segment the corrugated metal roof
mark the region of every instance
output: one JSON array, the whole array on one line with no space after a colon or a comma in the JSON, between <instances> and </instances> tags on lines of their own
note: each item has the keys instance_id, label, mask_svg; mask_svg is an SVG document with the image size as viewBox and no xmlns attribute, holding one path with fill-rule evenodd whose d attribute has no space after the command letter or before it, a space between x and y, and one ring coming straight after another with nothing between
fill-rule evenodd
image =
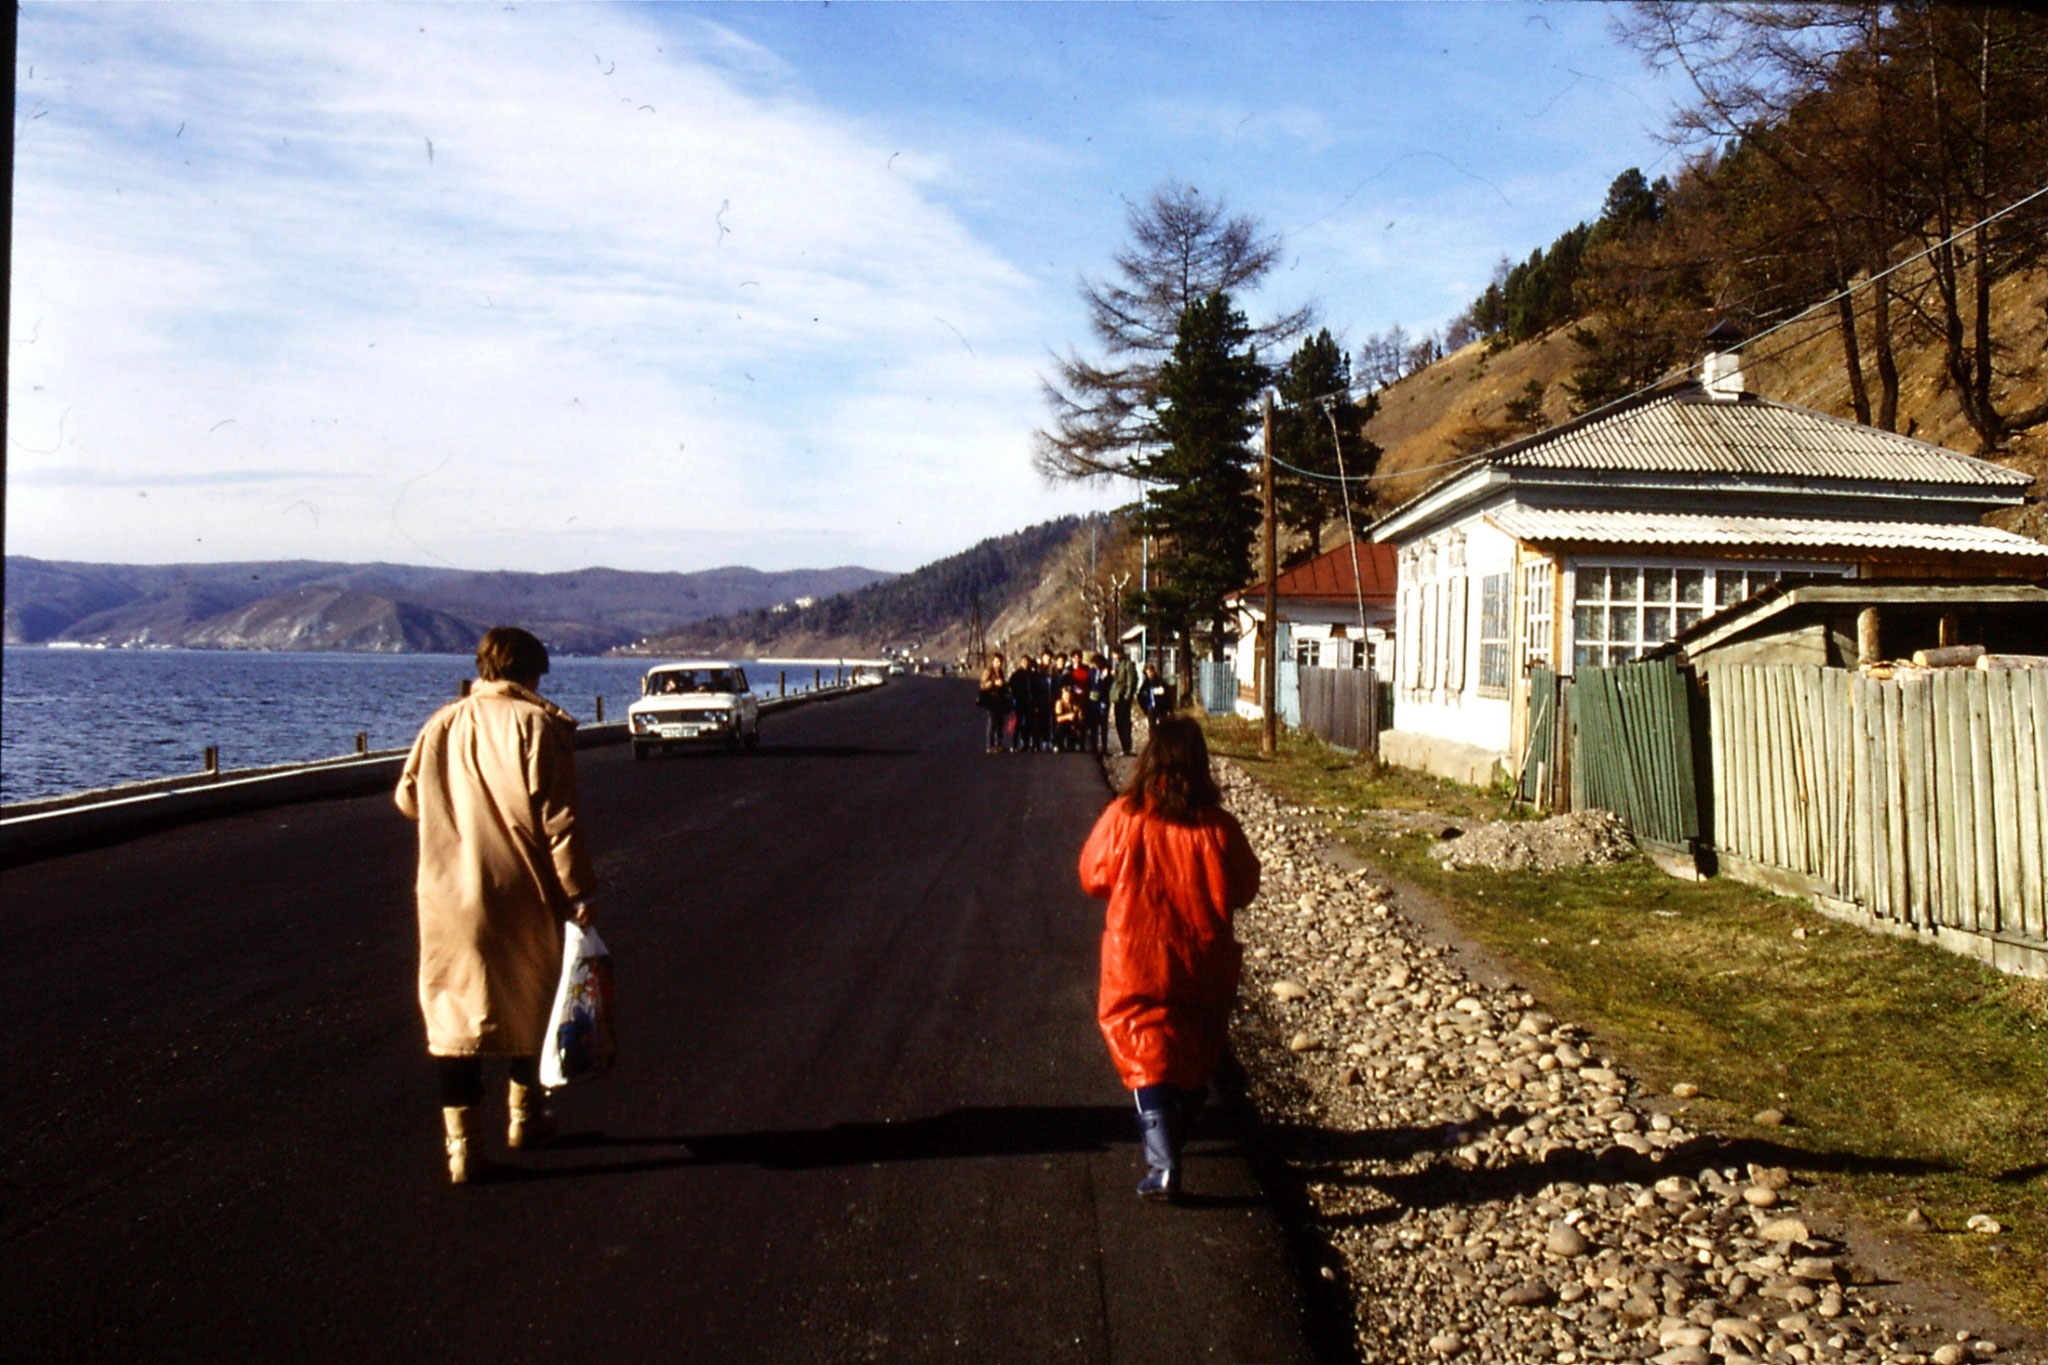
<instances>
[{"instance_id":1,"label":"corrugated metal roof","mask_svg":"<svg viewBox=\"0 0 2048 1365\"><path fill-rule=\"evenodd\" d=\"M1541 433L1491 458L1501 468L1696 473L2024 488L2030 481L2024 473L1910 438L1805 409L1748 396L1732 402L1706 400L1693 384L1603 417Z\"/></svg>"},{"instance_id":2,"label":"corrugated metal roof","mask_svg":"<svg viewBox=\"0 0 2048 1365\"><path fill-rule=\"evenodd\" d=\"M1509 508L1490 514L1489 520L1507 534L1531 543L1599 543L1679 546L1738 546L1752 553L1779 547L1964 552L2048 559L2048 544L1982 525L1600 511L1561 511Z\"/></svg>"},{"instance_id":3,"label":"corrugated metal roof","mask_svg":"<svg viewBox=\"0 0 2048 1365\"><path fill-rule=\"evenodd\" d=\"M1376 544L1360 541L1357 545L1357 575L1354 579L1351 547L1347 542L1277 576L1276 595L1283 600L1327 599L1353 602L1360 594L1354 583L1362 585L1362 597L1368 602L1391 603L1395 598L1397 577L1396 548L1390 544ZM1250 601L1263 593L1263 579L1237 594Z\"/></svg>"}]
</instances>

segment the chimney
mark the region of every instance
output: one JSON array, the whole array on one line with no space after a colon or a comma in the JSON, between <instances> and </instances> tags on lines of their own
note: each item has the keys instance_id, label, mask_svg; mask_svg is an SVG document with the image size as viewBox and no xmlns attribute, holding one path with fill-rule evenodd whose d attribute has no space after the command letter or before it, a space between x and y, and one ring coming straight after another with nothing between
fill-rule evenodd
<instances>
[{"instance_id":1,"label":"chimney","mask_svg":"<svg viewBox=\"0 0 2048 1365\"><path fill-rule=\"evenodd\" d=\"M1701 384L1707 396L1714 401L1732 402L1743 397L1744 383L1739 352L1736 348L1742 340L1742 331L1732 322L1723 318L1705 334L1707 349L1701 364Z\"/></svg>"}]
</instances>

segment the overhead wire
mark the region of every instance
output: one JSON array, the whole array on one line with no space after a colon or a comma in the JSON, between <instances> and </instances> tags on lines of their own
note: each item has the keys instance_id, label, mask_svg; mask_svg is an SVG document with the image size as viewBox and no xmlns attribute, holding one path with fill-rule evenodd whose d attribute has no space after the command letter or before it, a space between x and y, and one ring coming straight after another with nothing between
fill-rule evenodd
<instances>
[{"instance_id":1,"label":"overhead wire","mask_svg":"<svg viewBox=\"0 0 2048 1365\"><path fill-rule=\"evenodd\" d=\"M2048 183L1921 251L1822 299L1741 342L1737 349L1743 350L1766 338L1795 324L1820 310L1873 287L1877 282L2048 195ZM1354 476L1334 475L1305 469L1274 458L1275 465L1305 478L1344 484L1389 481L1435 470L1474 465L1487 459L1487 451L1468 456L1413 467L1392 473ZM1666 371L1642 386L1574 417L1574 422L1584 422L1629 403L1692 371L1695 363L1690 361ZM1774 351L1746 357L1753 365L1776 358L1815 338L1801 337ZM1350 388L1311 398L1314 403L1350 397Z\"/></svg>"}]
</instances>

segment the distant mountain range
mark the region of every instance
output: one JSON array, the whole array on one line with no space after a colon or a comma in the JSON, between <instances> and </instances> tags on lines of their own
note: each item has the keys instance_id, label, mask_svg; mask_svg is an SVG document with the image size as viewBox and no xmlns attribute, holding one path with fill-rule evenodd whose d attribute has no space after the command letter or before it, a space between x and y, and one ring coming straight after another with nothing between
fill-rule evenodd
<instances>
[{"instance_id":1,"label":"distant mountain range","mask_svg":"<svg viewBox=\"0 0 2048 1365\"><path fill-rule=\"evenodd\" d=\"M388 564L347 564L300 561L140 566L49 561L12 555L5 558L4 639L7 644L55 643L236 649L396 652L467 652L491 624L518 624L533 631L558 652L594 654L672 632L692 621L840 594L891 579L895 575L858 567L770 572L735 566L692 573L642 573L596 568L560 573L477 572Z\"/></svg>"}]
</instances>

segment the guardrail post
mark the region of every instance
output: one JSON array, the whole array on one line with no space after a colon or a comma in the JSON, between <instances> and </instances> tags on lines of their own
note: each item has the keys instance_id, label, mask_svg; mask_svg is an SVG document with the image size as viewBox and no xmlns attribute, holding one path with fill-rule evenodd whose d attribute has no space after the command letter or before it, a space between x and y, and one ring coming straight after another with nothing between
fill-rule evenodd
<instances>
[{"instance_id":1,"label":"guardrail post","mask_svg":"<svg viewBox=\"0 0 2048 1365\"><path fill-rule=\"evenodd\" d=\"M355 752L359 755L366 754L368 750L368 739L367 732L358 731L355 735Z\"/></svg>"},{"instance_id":2,"label":"guardrail post","mask_svg":"<svg viewBox=\"0 0 2048 1365\"><path fill-rule=\"evenodd\" d=\"M604 698L601 694L596 696L595 701L595 722L600 724L604 722Z\"/></svg>"},{"instance_id":3,"label":"guardrail post","mask_svg":"<svg viewBox=\"0 0 2048 1365\"><path fill-rule=\"evenodd\" d=\"M787 696L786 675L786 670L778 673L778 697Z\"/></svg>"},{"instance_id":4,"label":"guardrail post","mask_svg":"<svg viewBox=\"0 0 2048 1365\"><path fill-rule=\"evenodd\" d=\"M203 758L203 771L210 775L217 775L219 770L219 751L217 746L205 746Z\"/></svg>"}]
</instances>

